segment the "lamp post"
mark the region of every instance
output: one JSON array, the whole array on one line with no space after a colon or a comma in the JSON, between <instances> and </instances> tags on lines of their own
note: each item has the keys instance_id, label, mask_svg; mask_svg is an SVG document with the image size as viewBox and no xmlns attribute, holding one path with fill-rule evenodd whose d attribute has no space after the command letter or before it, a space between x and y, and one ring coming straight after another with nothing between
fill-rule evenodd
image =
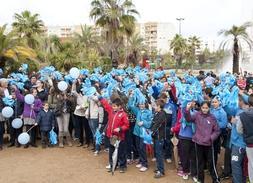
<instances>
[{"instance_id":1,"label":"lamp post","mask_svg":"<svg viewBox=\"0 0 253 183\"><path fill-rule=\"evenodd\" d=\"M182 18L176 18L177 21L179 21L179 35L181 35L181 22L186 19Z\"/></svg>"}]
</instances>

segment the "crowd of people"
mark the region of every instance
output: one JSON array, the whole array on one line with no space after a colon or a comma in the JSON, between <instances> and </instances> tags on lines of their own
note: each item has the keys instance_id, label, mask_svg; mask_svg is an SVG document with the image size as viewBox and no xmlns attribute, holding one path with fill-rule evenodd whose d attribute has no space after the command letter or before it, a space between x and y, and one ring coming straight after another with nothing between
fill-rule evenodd
<instances>
[{"instance_id":1,"label":"crowd of people","mask_svg":"<svg viewBox=\"0 0 253 183\"><path fill-rule=\"evenodd\" d=\"M114 171L113 154L117 147L118 152L116 165L120 173L126 172L128 166L135 166L141 172L147 171L149 167L148 153L152 156L152 161L156 161L155 178L162 178L166 173L164 163L172 163L172 159L176 160L176 155L178 153L177 174L187 181L191 177L194 182L205 182L205 169L209 170L213 182L217 183L224 179L232 177L233 183L244 183L248 180L253 183L253 74L245 72L238 74L225 73L218 76L211 72L200 71L197 77L190 72L178 77L174 71L166 72L160 68L154 71L139 67L120 69L114 69L110 72L105 73L98 67L91 73L87 70L75 69L64 75L52 67L46 67L37 72L27 73L27 68L22 66L18 71L0 79L0 108L1 112L6 106L13 108L13 115L7 119L3 112L0 115L0 150L3 150L5 132L10 135L8 147L21 147L18 136L23 132L29 132L30 138L29 143L25 144L23 148L37 147L38 143L37 138L41 139L41 148L57 146L50 143L50 131L57 133L59 149L65 146L73 146L73 141L78 141L78 147L91 148L96 156L103 150L108 151L109 157L107 168L109 172ZM225 152L222 158L223 172L219 174L217 170L218 156L223 148ZM22 119L23 123L21 128L13 128L12 121L17 118ZM34 98L32 104L26 101L26 97L30 93ZM180 139L177 144L171 143L173 138ZM103 135L103 139L98 140L99 133ZM115 141L120 143L115 147Z\"/></svg>"}]
</instances>

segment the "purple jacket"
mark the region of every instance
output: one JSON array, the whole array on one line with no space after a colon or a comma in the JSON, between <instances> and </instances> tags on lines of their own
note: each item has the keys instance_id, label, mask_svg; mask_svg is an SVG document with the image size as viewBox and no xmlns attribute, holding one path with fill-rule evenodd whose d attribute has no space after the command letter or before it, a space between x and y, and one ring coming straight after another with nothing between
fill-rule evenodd
<instances>
[{"instance_id":1,"label":"purple jacket","mask_svg":"<svg viewBox=\"0 0 253 183\"><path fill-rule=\"evenodd\" d=\"M17 99L18 100L22 102L24 102L23 118L29 118L31 117L32 119L36 119L37 114L40 110L42 107L42 103L40 99L35 99L33 108L32 110L31 105L25 103L24 98L24 96L19 92L21 91L17 90L15 92Z\"/></svg>"},{"instance_id":2,"label":"purple jacket","mask_svg":"<svg viewBox=\"0 0 253 183\"><path fill-rule=\"evenodd\" d=\"M218 124L214 115L210 114L204 114L201 112L197 112L193 115L190 114L190 111L186 110L185 110L184 114L187 121L190 122L194 122L196 126L196 131L194 135L193 136L192 141L200 145L207 146L211 146L213 142L217 139L220 133L220 130Z\"/></svg>"}]
</instances>

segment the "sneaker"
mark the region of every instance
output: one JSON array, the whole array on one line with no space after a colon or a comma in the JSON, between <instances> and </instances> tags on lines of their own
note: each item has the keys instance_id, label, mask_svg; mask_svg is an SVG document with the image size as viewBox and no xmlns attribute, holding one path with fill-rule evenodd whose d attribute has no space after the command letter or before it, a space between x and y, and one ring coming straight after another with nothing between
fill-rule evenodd
<instances>
[{"instance_id":1,"label":"sneaker","mask_svg":"<svg viewBox=\"0 0 253 183\"><path fill-rule=\"evenodd\" d=\"M225 180L230 178L230 175L223 173L219 176L221 178L219 179Z\"/></svg>"},{"instance_id":2,"label":"sneaker","mask_svg":"<svg viewBox=\"0 0 253 183\"><path fill-rule=\"evenodd\" d=\"M197 177L192 177L192 179L194 183L198 183L198 181Z\"/></svg>"},{"instance_id":3,"label":"sneaker","mask_svg":"<svg viewBox=\"0 0 253 183\"><path fill-rule=\"evenodd\" d=\"M136 167L137 168L141 168L143 166L141 164L137 164Z\"/></svg>"},{"instance_id":4,"label":"sneaker","mask_svg":"<svg viewBox=\"0 0 253 183\"><path fill-rule=\"evenodd\" d=\"M29 146L27 143L24 147L24 148L28 148Z\"/></svg>"},{"instance_id":5,"label":"sneaker","mask_svg":"<svg viewBox=\"0 0 253 183\"><path fill-rule=\"evenodd\" d=\"M183 171L181 170L180 169L177 173L178 176L183 177L185 175Z\"/></svg>"},{"instance_id":6,"label":"sneaker","mask_svg":"<svg viewBox=\"0 0 253 183\"><path fill-rule=\"evenodd\" d=\"M106 169L111 169L111 165L109 163L106 167Z\"/></svg>"},{"instance_id":7,"label":"sneaker","mask_svg":"<svg viewBox=\"0 0 253 183\"><path fill-rule=\"evenodd\" d=\"M36 148L39 147L35 144L31 144L32 147Z\"/></svg>"},{"instance_id":8,"label":"sneaker","mask_svg":"<svg viewBox=\"0 0 253 183\"><path fill-rule=\"evenodd\" d=\"M171 162L172 164L172 160L169 158L170 159L166 159L166 162L170 164Z\"/></svg>"},{"instance_id":9,"label":"sneaker","mask_svg":"<svg viewBox=\"0 0 253 183\"><path fill-rule=\"evenodd\" d=\"M143 166L140 168L140 172L144 172L148 170L148 168Z\"/></svg>"},{"instance_id":10,"label":"sneaker","mask_svg":"<svg viewBox=\"0 0 253 183\"><path fill-rule=\"evenodd\" d=\"M78 147L82 147L83 145L83 143L80 143L76 146Z\"/></svg>"},{"instance_id":11,"label":"sneaker","mask_svg":"<svg viewBox=\"0 0 253 183\"><path fill-rule=\"evenodd\" d=\"M104 149L104 152L108 153L109 152L109 148L105 148L107 149Z\"/></svg>"},{"instance_id":12,"label":"sneaker","mask_svg":"<svg viewBox=\"0 0 253 183\"><path fill-rule=\"evenodd\" d=\"M127 168L120 168L119 171L121 173L125 173L126 169Z\"/></svg>"},{"instance_id":13,"label":"sneaker","mask_svg":"<svg viewBox=\"0 0 253 183\"><path fill-rule=\"evenodd\" d=\"M99 153L99 151L95 151L94 154L94 156L97 156Z\"/></svg>"},{"instance_id":14,"label":"sneaker","mask_svg":"<svg viewBox=\"0 0 253 183\"><path fill-rule=\"evenodd\" d=\"M189 177L188 174L185 174L181 177L185 180L188 180Z\"/></svg>"},{"instance_id":15,"label":"sneaker","mask_svg":"<svg viewBox=\"0 0 253 183\"><path fill-rule=\"evenodd\" d=\"M156 160L156 158L152 158L152 160L150 161L155 162Z\"/></svg>"},{"instance_id":16,"label":"sneaker","mask_svg":"<svg viewBox=\"0 0 253 183\"><path fill-rule=\"evenodd\" d=\"M157 171L154 177L155 178L157 179L163 177L165 175L159 171Z\"/></svg>"},{"instance_id":17,"label":"sneaker","mask_svg":"<svg viewBox=\"0 0 253 183\"><path fill-rule=\"evenodd\" d=\"M75 137L74 136L73 141L78 141L80 139Z\"/></svg>"},{"instance_id":18,"label":"sneaker","mask_svg":"<svg viewBox=\"0 0 253 183\"><path fill-rule=\"evenodd\" d=\"M16 144L12 143L7 146L8 148L16 146L14 145Z\"/></svg>"},{"instance_id":19,"label":"sneaker","mask_svg":"<svg viewBox=\"0 0 253 183\"><path fill-rule=\"evenodd\" d=\"M65 148L64 147L63 143L59 143L59 147L61 148Z\"/></svg>"}]
</instances>

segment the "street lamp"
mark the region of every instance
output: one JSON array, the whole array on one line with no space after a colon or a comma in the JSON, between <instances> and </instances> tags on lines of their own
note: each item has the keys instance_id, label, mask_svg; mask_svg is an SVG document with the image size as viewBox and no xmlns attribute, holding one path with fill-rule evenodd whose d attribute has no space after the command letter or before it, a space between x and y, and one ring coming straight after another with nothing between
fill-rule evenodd
<instances>
[{"instance_id":1,"label":"street lamp","mask_svg":"<svg viewBox=\"0 0 253 183\"><path fill-rule=\"evenodd\" d=\"M182 18L176 18L177 21L179 21L179 35L181 35L181 22L186 19Z\"/></svg>"}]
</instances>

